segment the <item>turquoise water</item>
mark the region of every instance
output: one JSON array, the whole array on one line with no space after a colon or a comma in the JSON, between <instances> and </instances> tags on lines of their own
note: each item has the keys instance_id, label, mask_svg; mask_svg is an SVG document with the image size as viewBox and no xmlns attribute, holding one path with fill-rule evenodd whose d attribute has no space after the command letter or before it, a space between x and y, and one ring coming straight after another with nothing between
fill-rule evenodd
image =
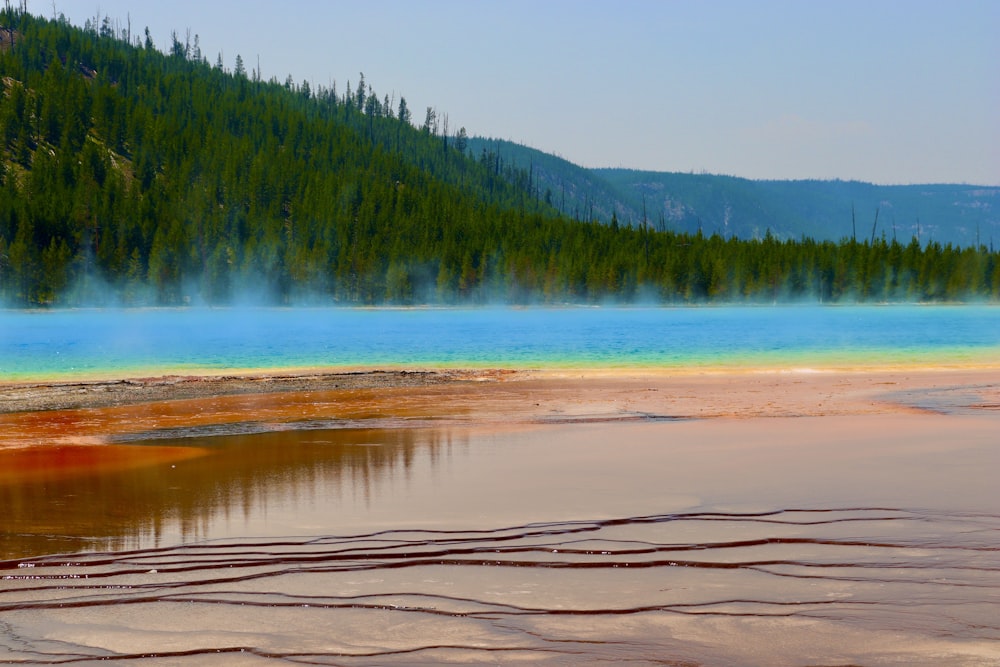
<instances>
[{"instance_id":1,"label":"turquoise water","mask_svg":"<svg viewBox=\"0 0 1000 667\"><path fill-rule=\"evenodd\" d=\"M89 377L109 374L301 368L401 367L630 368L792 367L796 368L1000 364L1000 308L987 306L863 306L853 307L789 306L785 307L401 309L298 308L0 311L0 379Z\"/></svg>"}]
</instances>

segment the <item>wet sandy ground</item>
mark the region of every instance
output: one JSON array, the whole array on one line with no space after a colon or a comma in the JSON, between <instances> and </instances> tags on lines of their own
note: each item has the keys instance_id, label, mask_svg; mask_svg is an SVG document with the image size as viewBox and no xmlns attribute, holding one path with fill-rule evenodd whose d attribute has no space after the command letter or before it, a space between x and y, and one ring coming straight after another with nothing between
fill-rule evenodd
<instances>
[{"instance_id":1,"label":"wet sandy ground","mask_svg":"<svg viewBox=\"0 0 1000 667\"><path fill-rule=\"evenodd\" d=\"M62 397L42 411L10 411L0 416L0 499L8 514L0 525L7 556L0 556L0 662L89 664L108 659L137 664L522 664L817 665L954 665L976 667L1000 664L1000 501L994 480L1000 467L1000 375L995 370L911 370L815 373L777 372L666 375L654 373L469 373L422 382L332 386L301 377L285 391L240 391L260 378L229 379L231 393L164 393L125 392L113 401L67 409Z\"/></svg>"}]
</instances>

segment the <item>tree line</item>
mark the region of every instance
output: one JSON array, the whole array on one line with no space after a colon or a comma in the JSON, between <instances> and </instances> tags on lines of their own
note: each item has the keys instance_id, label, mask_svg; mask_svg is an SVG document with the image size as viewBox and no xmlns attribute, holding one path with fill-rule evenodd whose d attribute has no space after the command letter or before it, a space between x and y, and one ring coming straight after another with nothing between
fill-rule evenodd
<instances>
[{"instance_id":1,"label":"tree line","mask_svg":"<svg viewBox=\"0 0 1000 667\"><path fill-rule=\"evenodd\" d=\"M577 219L563 214L539 193L531 175L485 148L477 155L468 149L466 131L449 132L447 115L428 107L419 126L403 97L378 95L363 75L340 91L291 79L265 81L238 56L233 70L207 60L195 38L174 36L166 50L105 18L77 29L62 18L48 20L8 8L0 19L0 149L0 303L15 306L41 305L226 303L245 298L281 303L307 299L328 303L548 303L652 300L666 302L766 302L779 299L890 301L1000 300L1000 257L983 246L967 248L881 239L830 242L739 239Z\"/></svg>"}]
</instances>

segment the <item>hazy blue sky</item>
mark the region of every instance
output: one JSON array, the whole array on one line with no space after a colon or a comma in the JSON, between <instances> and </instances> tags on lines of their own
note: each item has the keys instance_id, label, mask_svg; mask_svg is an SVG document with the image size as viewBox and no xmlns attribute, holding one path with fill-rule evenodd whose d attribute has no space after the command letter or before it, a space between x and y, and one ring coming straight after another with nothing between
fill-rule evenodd
<instances>
[{"instance_id":1,"label":"hazy blue sky","mask_svg":"<svg viewBox=\"0 0 1000 667\"><path fill-rule=\"evenodd\" d=\"M340 1L190 0L29 0L29 11L50 16L54 8L78 25L98 14L131 22L134 34L148 26L159 49L168 47L171 33L199 35L202 49L212 64L220 52L228 69L239 53L250 70L259 62L263 76L343 87L363 73L379 95L403 95L418 122L429 105L449 115L450 130L514 140L562 156L584 166L616 166L665 171L702 171L758 178L843 178L888 183L954 182L1000 185L1000 3L996 0L800 1L586 0L344 0Z\"/></svg>"}]
</instances>

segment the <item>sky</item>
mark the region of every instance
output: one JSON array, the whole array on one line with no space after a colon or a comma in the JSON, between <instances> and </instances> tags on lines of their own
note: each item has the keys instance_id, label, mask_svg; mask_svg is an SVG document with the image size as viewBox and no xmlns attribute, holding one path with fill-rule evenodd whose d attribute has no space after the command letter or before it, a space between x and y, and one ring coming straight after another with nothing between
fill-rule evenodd
<instances>
[{"instance_id":1,"label":"sky","mask_svg":"<svg viewBox=\"0 0 1000 667\"><path fill-rule=\"evenodd\" d=\"M404 97L418 124L430 105L448 116L449 131L511 140L555 154L582 166L725 174L755 179L845 179L887 184L946 183L1000 185L1000 2L993 0L411 0L167 0L28 0L28 11L49 17L60 12L77 26L96 16L113 18L139 35L148 26L156 47L167 50L174 30L182 40L197 35L203 53L212 64L221 53L224 65L232 70L238 53L251 71L259 65L263 79L307 81L313 86L355 87L361 73L379 96Z\"/></svg>"}]
</instances>

